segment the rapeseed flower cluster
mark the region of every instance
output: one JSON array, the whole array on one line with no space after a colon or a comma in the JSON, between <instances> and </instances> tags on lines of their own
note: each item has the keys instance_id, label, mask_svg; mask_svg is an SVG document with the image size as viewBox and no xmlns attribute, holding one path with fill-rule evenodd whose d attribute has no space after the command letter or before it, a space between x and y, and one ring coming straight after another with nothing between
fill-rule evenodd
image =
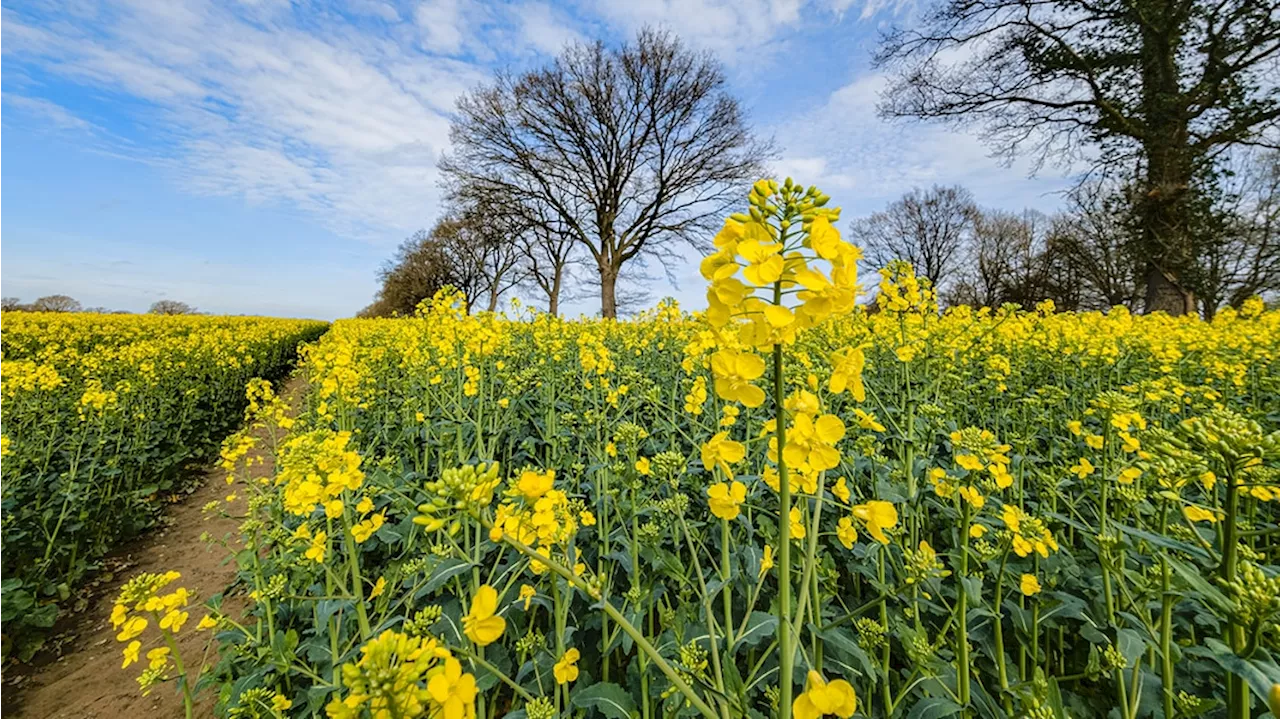
<instances>
[{"instance_id":1,"label":"rapeseed flower cluster","mask_svg":"<svg viewBox=\"0 0 1280 719\"><path fill-rule=\"evenodd\" d=\"M143 636L150 626L158 627L160 642L146 652L147 666L138 679L143 694L148 696L153 685L168 678L169 668L174 668L185 677L185 670L181 657L177 654L175 639L187 623L192 596L185 588L179 587L171 591L161 592L182 576L177 572L172 571L164 573L144 573L131 578L121 589L114 603L110 619L113 628L118 631L116 638L118 642L124 643L122 668L127 668L138 662L144 646ZM184 686L184 697L190 710L191 692L189 687Z\"/></svg>"},{"instance_id":2,"label":"rapeseed flower cluster","mask_svg":"<svg viewBox=\"0 0 1280 719\"><path fill-rule=\"evenodd\" d=\"M297 516L308 516L318 509L322 509L330 518L340 516L344 507L342 499L345 493L359 490L365 478L360 468L362 460L360 454L349 447L351 440L351 432L337 432L321 429L293 436L287 440L282 450L276 483L283 486L284 505L287 511Z\"/></svg>"}]
</instances>

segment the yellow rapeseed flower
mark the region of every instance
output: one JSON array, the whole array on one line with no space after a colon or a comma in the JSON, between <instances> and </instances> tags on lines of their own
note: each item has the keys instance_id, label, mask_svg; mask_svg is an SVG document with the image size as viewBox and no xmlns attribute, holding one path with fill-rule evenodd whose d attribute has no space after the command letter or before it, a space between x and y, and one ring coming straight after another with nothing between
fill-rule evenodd
<instances>
[{"instance_id":1,"label":"yellow rapeseed flower","mask_svg":"<svg viewBox=\"0 0 1280 719\"><path fill-rule=\"evenodd\" d=\"M738 517L740 512L739 506L746 498L746 485L736 480L730 483L721 482L713 485L707 490L710 509L713 515L724 520L732 520Z\"/></svg>"},{"instance_id":2,"label":"yellow rapeseed flower","mask_svg":"<svg viewBox=\"0 0 1280 719\"><path fill-rule=\"evenodd\" d=\"M1183 506L1183 513L1189 522L1207 522L1214 523L1218 521L1218 515L1213 511L1192 505Z\"/></svg>"},{"instance_id":3,"label":"yellow rapeseed flower","mask_svg":"<svg viewBox=\"0 0 1280 719\"><path fill-rule=\"evenodd\" d=\"M738 402L748 407L759 407L765 399L764 391L751 382L762 376L766 368L763 358L754 353L729 350L721 350L712 356L711 363L716 393L720 398L733 402Z\"/></svg>"},{"instance_id":4,"label":"yellow rapeseed flower","mask_svg":"<svg viewBox=\"0 0 1280 719\"><path fill-rule=\"evenodd\" d=\"M798 506L793 506L790 511L789 517L790 535L793 540L800 540L805 538L807 533L806 527L803 521L802 512Z\"/></svg>"},{"instance_id":5,"label":"yellow rapeseed flower","mask_svg":"<svg viewBox=\"0 0 1280 719\"><path fill-rule=\"evenodd\" d=\"M816 671L810 671L807 678L805 691L794 700L792 710L795 719L816 719L828 715L834 715L843 719L847 719L855 713L857 704L856 694L852 686L846 680L838 679L829 683Z\"/></svg>"},{"instance_id":6,"label":"yellow rapeseed flower","mask_svg":"<svg viewBox=\"0 0 1280 719\"><path fill-rule=\"evenodd\" d=\"M1094 465L1086 458L1081 458L1078 462L1070 467L1070 471L1075 474L1078 478L1083 479L1092 474L1095 470Z\"/></svg>"},{"instance_id":7,"label":"yellow rapeseed flower","mask_svg":"<svg viewBox=\"0 0 1280 719\"><path fill-rule=\"evenodd\" d=\"M709 471L718 466L730 479L734 477L732 465L742 461L745 456L745 448L741 443L728 439L728 431L723 431L716 434L701 447L701 459L705 468Z\"/></svg>"},{"instance_id":8,"label":"yellow rapeseed flower","mask_svg":"<svg viewBox=\"0 0 1280 719\"><path fill-rule=\"evenodd\" d=\"M898 514L893 504L882 500L873 500L866 503L857 505L853 509L853 516L862 521L868 532L874 539L882 544L888 544L888 537L884 534L884 530L896 526L898 521Z\"/></svg>"},{"instance_id":9,"label":"yellow rapeseed flower","mask_svg":"<svg viewBox=\"0 0 1280 719\"><path fill-rule=\"evenodd\" d=\"M447 657L442 666L435 669L427 685L427 692L430 698L440 709L440 716L444 719L472 719L475 715L475 699L478 692L473 674L462 672L461 662L452 657Z\"/></svg>"},{"instance_id":10,"label":"yellow rapeseed flower","mask_svg":"<svg viewBox=\"0 0 1280 719\"><path fill-rule=\"evenodd\" d=\"M579 675L579 670L576 664L580 657L580 653L578 649L570 647L556 663L553 668L554 676L557 684L566 684L575 681Z\"/></svg>"},{"instance_id":11,"label":"yellow rapeseed flower","mask_svg":"<svg viewBox=\"0 0 1280 719\"><path fill-rule=\"evenodd\" d=\"M123 642L128 641L138 636L145 630L148 625L148 621L145 617L134 616L125 621L123 627L116 637L118 641Z\"/></svg>"},{"instance_id":12,"label":"yellow rapeseed flower","mask_svg":"<svg viewBox=\"0 0 1280 719\"><path fill-rule=\"evenodd\" d=\"M852 517L844 516L839 519L836 533L838 541L847 549L851 549L856 542L857 538L857 531Z\"/></svg>"},{"instance_id":13,"label":"yellow rapeseed flower","mask_svg":"<svg viewBox=\"0 0 1280 719\"><path fill-rule=\"evenodd\" d=\"M472 600L469 613L463 617L464 634L479 646L487 646L501 637L505 630L506 621L503 617L496 615L498 600L497 592L492 586L482 585Z\"/></svg>"},{"instance_id":14,"label":"yellow rapeseed flower","mask_svg":"<svg viewBox=\"0 0 1280 719\"><path fill-rule=\"evenodd\" d=\"M758 579L762 579L768 571L775 566L773 549L771 545L765 545L762 556Z\"/></svg>"},{"instance_id":15,"label":"yellow rapeseed flower","mask_svg":"<svg viewBox=\"0 0 1280 719\"><path fill-rule=\"evenodd\" d=\"M806 414L797 414L791 427L787 432L787 441L783 453L783 457L789 466L801 470L809 470L816 472L834 468L839 464L841 454L834 446L845 434L844 423L833 414L825 414L815 419Z\"/></svg>"},{"instance_id":16,"label":"yellow rapeseed flower","mask_svg":"<svg viewBox=\"0 0 1280 719\"><path fill-rule=\"evenodd\" d=\"M1041 586L1036 576L1032 574L1025 573L1021 575L1020 584L1020 590L1023 595L1029 597L1038 594L1041 590Z\"/></svg>"},{"instance_id":17,"label":"yellow rapeseed flower","mask_svg":"<svg viewBox=\"0 0 1280 719\"><path fill-rule=\"evenodd\" d=\"M554 487L555 472L553 468L544 472L539 472L532 470L524 470L517 482L517 488L527 501L535 501Z\"/></svg>"}]
</instances>

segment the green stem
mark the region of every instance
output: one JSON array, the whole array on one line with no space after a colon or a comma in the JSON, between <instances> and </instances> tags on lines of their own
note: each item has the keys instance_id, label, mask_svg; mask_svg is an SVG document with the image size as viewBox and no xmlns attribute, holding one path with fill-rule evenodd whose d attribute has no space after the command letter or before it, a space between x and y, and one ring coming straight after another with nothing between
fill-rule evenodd
<instances>
[{"instance_id":1,"label":"green stem","mask_svg":"<svg viewBox=\"0 0 1280 719\"><path fill-rule=\"evenodd\" d=\"M959 703L967 708L970 703L970 673L969 644L967 634L967 610L968 598L964 580L967 578L968 562L968 540L969 510L967 501L962 499L962 519L958 531L961 537L959 564L957 578L959 582L956 614L957 620L956 649L958 680Z\"/></svg>"},{"instance_id":2,"label":"green stem","mask_svg":"<svg viewBox=\"0 0 1280 719\"><path fill-rule=\"evenodd\" d=\"M165 631L163 635L166 643L174 660L177 671L181 678L185 717L191 719L193 715L194 705L193 695L190 688L191 678L187 676L185 668L181 658L180 652L173 637L169 632Z\"/></svg>"},{"instance_id":3,"label":"green stem","mask_svg":"<svg viewBox=\"0 0 1280 719\"><path fill-rule=\"evenodd\" d=\"M996 661L1002 693L1001 698L1007 713L1012 713L1012 706L1008 691L1009 687L1003 636L1003 612L1002 607L1004 574L1010 549L1006 549L1001 558L999 569L996 576L996 586L994 604L994 610L996 614L994 626L994 641L996 653ZM962 528L966 533L968 528Z\"/></svg>"},{"instance_id":4,"label":"green stem","mask_svg":"<svg viewBox=\"0 0 1280 719\"><path fill-rule=\"evenodd\" d=\"M779 649L779 700L778 719L790 719L791 715L793 687L792 683L794 655L791 621L791 537L790 525L791 497L788 471L784 456L785 446L783 368L783 347L776 343L773 348L773 384L776 418L777 459L779 478L779 564L778 620L777 637ZM781 282L775 284L775 301L781 302Z\"/></svg>"},{"instance_id":5,"label":"green stem","mask_svg":"<svg viewBox=\"0 0 1280 719\"><path fill-rule=\"evenodd\" d=\"M351 593L355 598L355 604L357 619L362 641L368 640L372 634L364 599L364 589L358 561L358 548L354 540L351 528L350 518L344 501L344 509L342 514L344 531L344 542L346 546L347 557L352 586Z\"/></svg>"},{"instance_id":6,"label":"green stem","mask_svg":"<svg viewBox=\"0 0 1280 719\"><path fill-rule=\"evenodd\" d=\"M1166 556L1162 552L1161 559L1162 596L1161 629L1160 641L1162 662L1162 689L1164 713L1165 717L1174 717L1174 675L1172 645L1172 612L1174 601L1174 596L1171 590L1171 580L1169 563Z\"/></svg>"},{"instance_id":7,"label":"green stem","mask_svg":"<svg viewBox=\"0 0 1280 719\"><path fill-rule=\"evenodd\" d=\"M532 702L535 698L507 675L476 653L463 650L465 655L500 679L504 683L511 687L515 692L518 695L527 702Z\"/></svg>"},{"instance_id":8,"label":"green stem","mask_svg":"<svg viewBox=\"0 0 1280 719\"><path fill-rule=\"evenodd\" d=\"M1233 471L1226 482L1226 501L1220 574L1224 582L1230 583L1236 580L1238 560L1238 539L1239 489ZM1251 707L1250 689L1242 676L1228 671L1227 676L1227 719L1249 719ZM1246 647L1245 628L1238 620L1231 618L1228 625L1228 642L1232 649L1239 655Z\"/></svg>"},{"instance_id":9,"label":"green stem","mask_svg":"<svg viewBox=\"0 0 1280 719\"><path fill-rule=\"evenodd\" d=\"M723 630L725 634L726 654L732 650L733 642L733 632L732 595L730 581L731 558L729 546L730 538L730 529L728 520L721 520L721 576L723 585L721 590L722 596L724 619Z\"/></svg>"},{"instance_id":10,"label":"green stem","mask_svg":"<svg viewBox=\"0 0 1280 719\"><path fill-rule=\"evenodd\" d=\"M714 685L717 692L723 693L724 689L720 657L719 640L707 588L698 558L698 547L694 542L690 533L684 515L679 515L679 521L689 549L694 572L697 577L702 598L703 612L706 617L709 643L710 647ZM722 703L720 707L721 713L721 719L729 719L728 706Z\"/></svg>"}]
</instances>

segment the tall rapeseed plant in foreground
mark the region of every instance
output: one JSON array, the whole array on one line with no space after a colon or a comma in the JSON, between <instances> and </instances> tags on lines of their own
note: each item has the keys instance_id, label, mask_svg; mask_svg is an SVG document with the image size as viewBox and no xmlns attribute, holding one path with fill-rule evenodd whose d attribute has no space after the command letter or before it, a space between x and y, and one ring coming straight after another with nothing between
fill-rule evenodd
<instances>
[{"instance_id":1,"label":"tall rapeseed plant in foreground","mask_svg":"<svg viewBox=\"0 0 1280 719\"><path fill-rule=\"evenodd\" d=\"M832 223L839 218L839 210L824 207L830 199L815 187L804 188L788 178L784 184L762 179L751 189L749 214L732 216L715 238L716 251L701 262L701 273L709 281L707 318L721 347L712 358L715 390L720 398L754 408L764 403L766 393L752 383L765 373L766 364L760 353L770 355L773 417L767 455L777 474L779 523L777 623L780 716L852 715L856 702L851 685L842 681L827 685L818 671L810 671L806 692L794 701L792 681L797 645L795 634L805 615L804 599L793 608L792 563L793 521L799 528L796 539L804 539L803 512L793 505L792 474L806 485L816 480L820 497L823 473L839 465L840 453L834 446L845 434L844 424L836 415L824 413L818 397L803 391L789 403L785 395L785 346L794 343L798 334L836 313L851 312L856 302L858 249L842 239ZM833 377L832 390L847 388L861 401L861 349L844 347L839 354L842 371ZM870 522L896 523L891 506L863 506L862 513ZM806 587L817 559L812 541L800 558ZM722 483L711 489L713 499L726 492ZM813 507L815 527L823 505L819 501ZM729 492L745 490L735 481Z\"/></svg>"}]
</instances>

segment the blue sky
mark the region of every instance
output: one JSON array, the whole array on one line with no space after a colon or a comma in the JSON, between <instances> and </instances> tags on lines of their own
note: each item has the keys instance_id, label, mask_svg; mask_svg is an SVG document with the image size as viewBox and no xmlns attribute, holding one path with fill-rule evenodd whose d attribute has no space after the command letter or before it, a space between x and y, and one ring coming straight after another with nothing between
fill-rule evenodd
<instances>
[{"instance_id":1,"label":"blue sky","mask_svg":"<svg viewBox=\"0 0 1280 719\"><path fill-rule=\"evenodd\" d=\"M909 23L918 8L909 0L677 0L559 3L525 0L510 2L339 0L332 2L157 0L5 0L2 21L2 258L0 282L4 296L72 295L86 305L142 311L158 298L180 299L207 311L333 318L350 315L372 299L378 266L402 239L439 216L436 162L448 147L449 116L456 96L503 68L517 71L544 62L568 41L600 38L617 43L645 25L666 26L692 45L718 54L754 126L783 150L774 171L824 188L850 219L877 210L915 185L963 183L987 207L1054 209L1067 182L1054 167L1031 177L1026 163L1003 168L973 134L941 127L890 123L875 118L874 105L885 78L869 66L878 32L889 24ZM674 287L656 270L651 296L671 295L697 307L703 290L693 258L673 271ZM569 311L592 312L598 304L588 297L570 302Z\"/></svg>"}]
</instances>

